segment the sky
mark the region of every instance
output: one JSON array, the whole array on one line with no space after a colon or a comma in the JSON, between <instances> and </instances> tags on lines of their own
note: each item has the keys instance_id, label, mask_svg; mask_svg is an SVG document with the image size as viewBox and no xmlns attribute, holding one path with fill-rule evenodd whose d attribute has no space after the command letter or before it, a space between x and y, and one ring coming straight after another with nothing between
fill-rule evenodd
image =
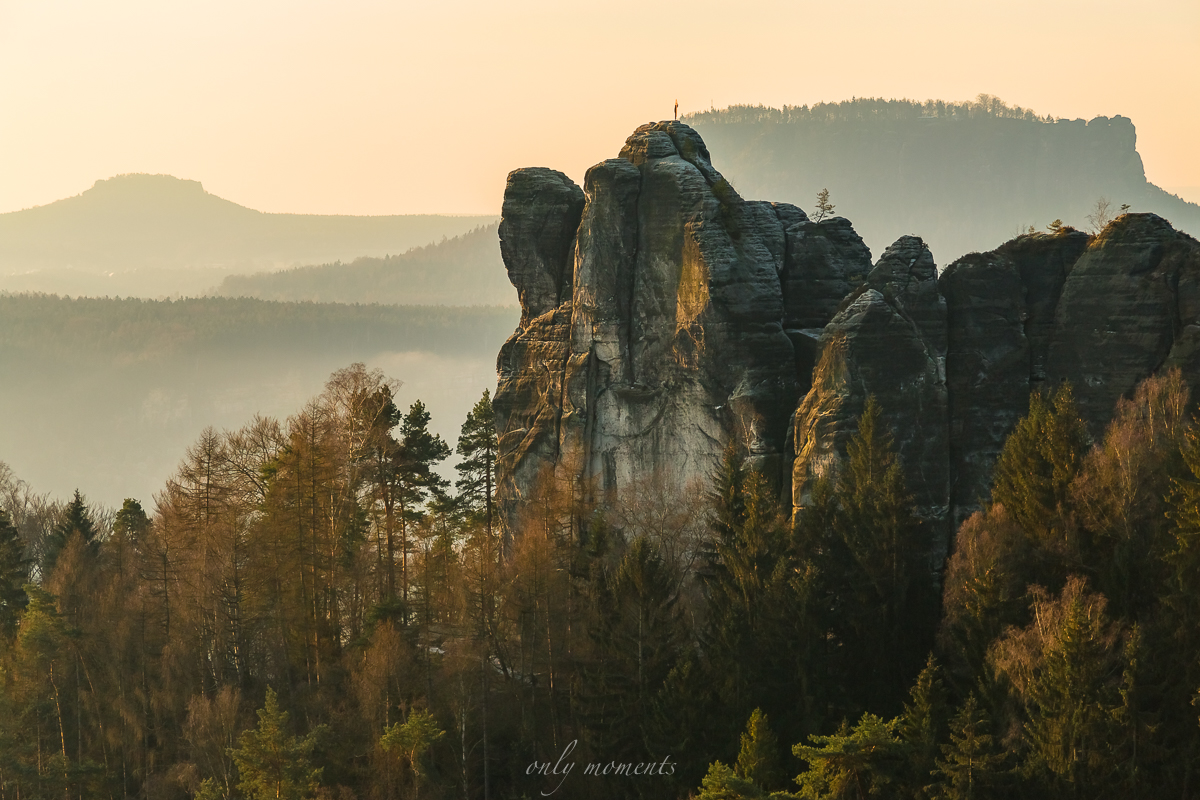
<instances>
[{"instance_id":1,"label":"sky","mask_svg":"<svg viewBox=\"0 0 1200 800\"><path fill-rule=\"evenodd\" d=\"M645 121L670 118L676 98L682 113L734 104L799 105L861 97L964 100L985 92L1037 112L1066 118L1123 115L1133 119L1149 181L1199 196L1200 169L1200 1L1020 0L1002 2L850 0L846 2L553 0L390 0L171 0L0 0L0 214L76 195L100 179L131 172L163 173L200 181L209 192L262 211L323 214L498 213L507 172L523 166L553 166L580 182L588 165L616 155L626 135Z\"/></svg>"}]
</instances>

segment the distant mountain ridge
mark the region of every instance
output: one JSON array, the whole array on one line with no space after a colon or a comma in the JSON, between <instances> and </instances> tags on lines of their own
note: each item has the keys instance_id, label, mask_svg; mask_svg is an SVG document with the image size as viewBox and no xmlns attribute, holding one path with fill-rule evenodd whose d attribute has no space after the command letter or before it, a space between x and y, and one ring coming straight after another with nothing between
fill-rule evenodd
<instances>
[{"instance_id":1,"label":"distant mountain ridge","mask_svg":"<svg viewBox=\"0 0 1200 800\"><path fill-rule=\"evenodd\" d=\"M1146 181L1133 122L1125 117L1064 120L1041 116L983 94L974 102L865 99L796 107L733 106L684 116L718 156L714 165L748 198L767 197L812 209L817 192L828 187L837 213L847 215L876 255L901 235L919 234L930 247L938 264L945 265L966 252L988 251L1032 225L1041 230L1055 219L1084 229L1099 197L1110 199L1114 213L1123 204L1167 217L1181 230L1200 236L1200 208Z\"/></svg>"},{"instance_id":2,"label":"distant mountain ridge","mask_svg":"<svg viewBox=\"0 0 1200 800\"><path fill-rule=\"evenodd\" d=\"M491 224L450 239L385 258L362 257L348 264L337 263L300 267L276 272L227 276L213 294L226 297L252 297L264 300L459 306L480 305L516 306L517 295L507 275L500 253L497 225Z\"/></svg>"},{"instance_id":3,"label":"distant mountain ridge","mask_svg":"<svg viewBox=\"0 0 1200 800\"><path fill-rule=\"evenodd\" d=\"M407 215L401 216L340 216L263 213L207 193L200 182L163 175L130 174L97 181L93 187L79 195L34 208L0 215L0 274L65 269L100 272L112 270L214 268L245 272L284 267L299 263L317 263L402 252L497 220L492 216Z\"/></svg>"}]
</instances>

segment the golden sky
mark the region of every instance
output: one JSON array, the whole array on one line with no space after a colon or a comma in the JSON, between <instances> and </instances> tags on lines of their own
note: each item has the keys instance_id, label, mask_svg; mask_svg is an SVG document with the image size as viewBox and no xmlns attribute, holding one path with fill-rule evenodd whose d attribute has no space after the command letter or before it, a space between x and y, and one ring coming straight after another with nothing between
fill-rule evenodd
<instances>
[{"instance_id":1,"label":"golden sky","mask_svg":"<svg viewBox=\"0 0 1200 800\"><path fill-rule=\"evenodd\" d=\"M979 3L943 0L826 2L623 0L400 0L167 0L0 0L0 213L76 195L99 179L126 172L165 173L201 181L209 192L263 211L358 214L498 212L506 172L520 166L552 166L580 180L587 166L616 154L626 135L641 122L670 117L676 97L683 112L736 104L796 105L869 96L965 100L986 92L1041 113L1070 118L1120 114L1133 118L1149 180L1167 188L1200 186L1200 1L1041 0Z\"/></svg>"}]
</instances>

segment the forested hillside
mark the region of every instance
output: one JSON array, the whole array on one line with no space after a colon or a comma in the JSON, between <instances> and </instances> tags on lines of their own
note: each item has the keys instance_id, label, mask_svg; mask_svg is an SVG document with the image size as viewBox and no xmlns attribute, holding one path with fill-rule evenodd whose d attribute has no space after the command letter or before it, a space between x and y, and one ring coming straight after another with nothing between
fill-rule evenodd
<instances>
[{"instance_id":1,"label":"forested hillside","mask_svg":"<svg viewBox=\"0 0 1200 800\"><path fill-rule=\"evenodd\" d=\"M227 276L213 294L230 297L253 297L272 300L415 305L516 305L516 295L501 259L496 225L488 225L456 237L385 258L359 258L348 264L339 263L300 267L275 272Z\"/></svg>"},{"instance_id":2,"label":"forested hillside","mask_svg":"<svg viewBox=\"0 0 1200 800\"><path fill-rule=\"evenodd\" d=\"M0 294L0 442L0 458L42 489L62 497L78 486L110 505L133 493L147 499L178 461L182 449L207 425L235 427L256 413L284 416L294 413L336 367L358 360L385 368L402 381L401 400L424 396L447 435L481 390L494 385L495 352L516 323L517 311L493 307L455 308L286 303L220 298L161 301Z\"/></svg>"},{"instance_id":3,"label":"forested hillside","mask_svg":"<svg viewBox=\"0 0 1200 800\"><path fill-rule=\"evenodd\" d=\"M1200 208L1148 183L1136 147L1135 124L1126 117L1067 120L1044 117L983 94L975 102L960 102L866 99L778 109L756 106L736 106L688 115L684 119L702 135L714 157L714 164L746 199L772 199L813 209L818 191L828 189L837 214L848 216L876 256L900 235L918 235L928 243L939 264L945 265L965 253L988 251L1031 226L1040 229L1057 219L1085 230L1099 198L1110 200L1112 213L1126 203L1134 210L1158 213L1186 232L1200 236Z\"/></svg>"},{"instance_id":4,"label":"forested hillside","mask_svg":"<svg viewBox=\"0 0 1200 800\"><path fill-rule=\"evenodd\" d=\"M1196 597L1200 597L1200 430L1178 371L1150 379L1120 403L1108 431L1091 443L1067 386L1051 397L1035 396L997 462L990 505L963 524L944 576L910 554L920 526L877 404L868 403L839 474L828 476L793 526L769 486L733 449L708 483L680 494L653 483L591 507L549 473L525 503L515 538L497 537L491 496L497 443L488 394L465 415L458 438L433 436L423 404L396 405L388 376L357 364L334 372L319 395L286 421L255 417L236 430L201 432L153 502L131 497L113 514L79 496L56 506L1 469L0 561L0 797L498 798L555 794L576 798L1065 798L1189 798L1200 731L1192 701L1200 682ZM454 448L461 457L453 488L434 469Z\"/></svg>"}]
</instances>

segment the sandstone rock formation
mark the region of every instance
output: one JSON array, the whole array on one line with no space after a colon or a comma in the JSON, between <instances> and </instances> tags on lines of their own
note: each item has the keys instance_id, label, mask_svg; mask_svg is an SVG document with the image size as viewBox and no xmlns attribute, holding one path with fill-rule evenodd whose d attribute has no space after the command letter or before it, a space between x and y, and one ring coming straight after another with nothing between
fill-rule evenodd
<instances>
[{"instance_id":1,"label":"sandstone rock formation","mask_svg":"<svg viewBox=\"0 0 1200 800\"><path fill-rule=\"evenodd\" d=\"M986 499L995 457L1035 391L1071 381L1087 424L1098 433L1119 397L1162 366L1178 365L1192 384L1200 378L1200 244L1152 214L1126 214L1095 237L1072 231L1024 235L992 251L967 255L939 273L923 240L903 235L872 266L869 252L846 219L812 222L795 206L743 200L716 171L700 136L681 122L642 125L627 141L619 156L590 168L582 190L560 173L545 169L516 170L509 177L500 232L505 265L522 302L522 323L500 352L496 407L500 441L498 497L508 530L516 528L521 504L544 475L553 475L597 500L652 480L676 487L710 478L724 448L734 442L798 510L804 506L815 478L837 468L868 396L875 395L889 426L919 512L927 524L929 565L941 566L955 525Z\"/></svg>"},{"instance_id":2,"label":"sandstone rock formation","mask_svg":"<svg viewBox=\"0 0 1200 800\"><path fill-rule=\"evenodd\" d=\"M882 419L893 434L898 454L920 515L929 523L931 559L937 564L943 555L949 507L948 410L945 367L946 347L946 304L938 290L936 266L929 250L918 237L904 236L883 253L863 288L851 294L842 308L824 330L821 340L822 355L813 377L813 386L796 411L792 435L796 450L793 466L792 507L804 507L815 478L834 470L855 430L869 395L874 395L881 404Z\"/></svg>"},{"instance_id":3,"label":"sandstone rock formation","mask_svg":"<svg viewBox=\"0 0 1200 800\"><path fill-rule=\"evenodd\" d=\"M498 496L509 520L543 468L553 468L593 492L614 492L652 478L677 486L709 477L728 441L737 440L759 469L782 481L788 472L782 454L787 424L801 392L793 343L783 324L821 328L853 281L864 278L870 255L844 219L813 223L795 206L744 201L713 167L703 141L683 123L669 122L644 125L629 138L619 156L590 168L582 192L559 173L543 169L517 170L509 176L500 233L506 266L522 301L522 325L500 352L496 409L501 439ZM785 283L797 302L787 305Z\"/></svg>"}]
</instances>

